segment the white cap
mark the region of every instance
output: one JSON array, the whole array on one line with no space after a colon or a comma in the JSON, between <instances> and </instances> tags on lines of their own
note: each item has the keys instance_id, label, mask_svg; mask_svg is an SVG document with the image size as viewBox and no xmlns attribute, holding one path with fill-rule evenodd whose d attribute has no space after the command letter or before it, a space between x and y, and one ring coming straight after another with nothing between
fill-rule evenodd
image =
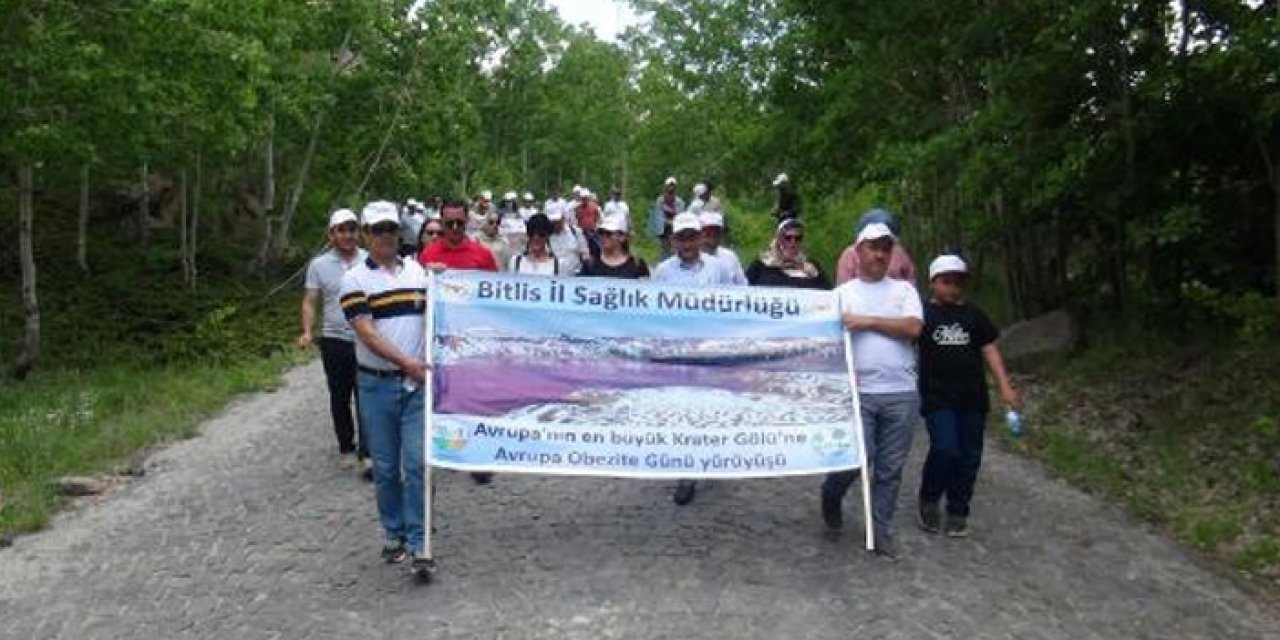
<instances>
[{"instance_id":1,"label":"white cap","mask_svg":"<svg viewBox=\"0 0 1280 640\"><path fill-rule=\"evenodd\" d=\"M555 222L562 220L564 218L563 207L553 205L546 208L545 215L550 221Z\"/></svg>"},{"instance_id":2,"label":"white cap","mask_svg":"<svg viewBox=\"0 0 1280 640\"><path fill-rule=\"evenodd\" d=\"M963 274L967 273L967 265L963 259L955 255L940 255L930 264L929 271L929 276L930 280L941 274L948 273L958 273Z\"/></svg>"},{"instance_id":3,"label":"white cap","mask_svg":"<svg viewBox=\"0 0 1280 640\"><path fill-rule=\"evenodd\" d=\"M669 186L673 186L677 184L677 180L674 176L670 176L664 181L664 185Z\"/></svg>"},{"instance_id":4,"label":"white cap","mask_svg":"<svg viewBox=\"0 0 1280 640\"><path fill-rule=\"evenodd\" d=\"M710 227L718 227L723 228L724 224L724 216L720 212L712 211L703 211L699 216L700 223L703 228Z\"/></svg>"},{"instance_id":5,"label":"white cap","mask_svg":"<svg viewBox=\"0 0 1280 640\"><path fill-rule=\"evenodd\" d=\"M504 194L504 200L510 200L514 201L519 197L515 191L509 191Z\"/></svg>"},{"instance_id":6,"label":"white cap","mask_svg":"<svg viewBox=\"0 0 1280 640\"><path fill-rule=\"evenodd\" d=\"M699 183L693 187L692 191L693 197L698 197L702 195L706 192L706 188L705 184Z\"/></svg>"},{"instance_id":7,"label":"white cap","mask_svg":"<svg viewBox=\"0 0 1280 640\"><path fill-rule=\"evenodd\" d=\"M397 208L393 203L386 201L375 201L366 204L361 213L362 225L371 227L382 222L391 222L399 226L400 223Z\"/></svg>"},{"instance_id":8,"label":"white cap","mask_svg":"<svg viewBox=\"0 0 1280 640\"><path fill-rule=\"evenodd\" d=\"M584 188L580 185L575 185L571 191L575 196L579 196Z\"/></svg>"},{"instance_id":9,"label":"white cap","mask_svg":"<svg viewBox=\"0 0 1280 640\"><path fill-rule=\"evenodd\" d=\"M595 196L588 188L583 188L578 196L583 199L589 199Z\"/></svg>"},{"instance_id":10,"label":"white cap","mask_svg":"<svg viewBox=\"0 0 1280 640\"><path fill-rule=\"evenodd\" d=\"M480 192L480 196L485 200L492 200L493 194L491 190L486 189Z\"/></svg>"},{"instance_id":11,"label":"white cap","mask_svg":"<svg viewBox=\"0 0 1280 640\"><path fill-rule=\"evenodd\" d=\"M619 215L610 215L603 218L598 228L603 231L614 232L623 232L627 231L626 221Z\"/></svg>"},{"instance_id":12,"label":"white cap","mask_svg":"<svg viewBox=\"0 0 1280 640\"><path fill-rule=\"evenodd\" d=\"M684 212L675 216L673 220L673 234L679 234L680 232L690 230L697 231L701 231L701 223L697 214L689 212Z\"/></svg>"},{"instance_id":13,"label":"white cap","mask_svg":"<svg viewBox=\"0 0 1280 640\"><path fill-rule=\"evenodd\" d=\"M855 242L855 246L867 241L871 241L887 237L896 240L894 235L887 225L880 223L873 223L867 225L858 235Z\"/></svg>"},{"instance_id":14,"label":"white cap","mask_svg":"<svg viewBox=\"0 0 1280 640\"><path fill-rule=\"evenodd\" d=\"M528 201L533 201L534 199L534 195L530 192L526 191L523 195L523 200Z\"/></svg>"},{"instance_id":15,"label":"white cap","mask_svg":"<svg viewBox=\"0 0 1280 640\"><path fill-rule=\"evenodd\" d=\"M343 208L334 211L330 216L328 228L333 228L349 222L358 224L358 219L355 213L349 209Z\"/></svg>"},{"instance_id":16,"label":"white cap","mask_svg":"<svg viewBox=\"0 0 1280 640\"><path fill-rule=\"evenodd\" d=\"M413 198L409 198L406 202L406 207L411 208L421 207L421 203L417 200Z\"/></svg>"},{"instance_id":17,"label":"white cap","mask_svg":"<svg viewBox=\"0 0 1280 640\"><path fill-rule=\"evenodd\" d=\"M779 173L775 178L773 182L773 186L778 186L783 183L788 181L789 179L786 173Z\"/></svg>"}]
</instances>

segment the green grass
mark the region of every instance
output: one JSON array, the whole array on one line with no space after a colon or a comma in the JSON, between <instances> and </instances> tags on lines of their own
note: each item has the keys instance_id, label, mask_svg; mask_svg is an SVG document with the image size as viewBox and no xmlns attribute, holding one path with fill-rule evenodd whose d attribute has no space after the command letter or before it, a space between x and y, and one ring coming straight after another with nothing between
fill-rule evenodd
<instances>
[{"instance_id":1,"label":"green grass","mask_svg":"<svg viewBox=\"0 0 1280 640\"><path fill-rule=\"evenodd\" d=\"M1053 370L1022 381L1028 389L1028 435L1017 441L1004 436L1007 446L1039 458L1066 479L1128 506L1135 513L1167 530L1178 539L1280 596L1280 403L1280 344L1213 346L1136 339L1108 342Z\"/></svg>"},{"instance_id":2,"label":"green grass","mask_svg":"<svg viewBox=\"0 0 1280 640\"><path fill-rule=\"evenodd\" d=\"M24 532L42 528L60 504L60 498L50 489L50 482L64 475L97 474L128 460L136 451L161 443L194 435L199 422L218 410L236 394L272 388L280 381L280 373L298 357L288 352L264 358L247 358L218 367L194 363L145 369L129 366L109 366L91 371L58 370L38 373L22 383L6 382L0 385L0 532Z\"/></svg>"}]
</instances>

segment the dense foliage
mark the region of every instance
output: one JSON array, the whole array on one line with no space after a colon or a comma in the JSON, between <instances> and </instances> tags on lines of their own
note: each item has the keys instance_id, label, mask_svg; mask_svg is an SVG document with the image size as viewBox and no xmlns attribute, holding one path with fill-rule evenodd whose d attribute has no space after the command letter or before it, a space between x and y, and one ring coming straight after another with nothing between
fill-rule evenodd
<instances>
[{"instance_id":1,"label":"dense foliage","mask_svg":"<svg viewBox=\"0 0 1280 640\"><path fill-rule=\"evenodd\" d=\"M1217 321L1262 334L1275 329L1280 207L1280 3L1268 1L904 3L881 0L632 0L643 22L615 43L600 40L585 26L567 26L543 0L102 0L0 0L0 206L6 221L33 222L32 245L5 244L0 278L18 283L20 261L60 282L129 272L118 260L133 250L140 264L161 265L176 295L193 295L206 276L284 273L316 246L327 210L367 199L532 189L539 194L581 182L599 191L622 186L638 219L666 175L680 176L682 191L704 177L716 181L747 253L767 239L772 175L786 170L805 196L815 255L830 266L860 209L880 203L897 210L919 263L946 245L964 248L985 282L1001 283L1011 318L1063 305L1171 329ZM20 299L6 286L4 336L16 334L25 302L28 331L36 290ZM44 291L47 326L67 324L48 316L67 306L62 287Z\"/></svg>"}]
</instances>

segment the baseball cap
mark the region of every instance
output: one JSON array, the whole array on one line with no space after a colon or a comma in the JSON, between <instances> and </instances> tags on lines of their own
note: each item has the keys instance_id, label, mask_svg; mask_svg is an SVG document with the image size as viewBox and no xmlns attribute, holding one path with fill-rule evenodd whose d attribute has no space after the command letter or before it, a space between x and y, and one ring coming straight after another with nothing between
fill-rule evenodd
<instances>
[{"instance_id":1,"label":"baseball cap","mask_svg":"<svg viewBox=\"0 0 1280 640\"><path fill-rule=\"evenodd\" d=\"M896 241L896 238L888 226L882 223L871 223L864 227L859 233L855 242L855 246L864 242L876 240L887 237Z\"/></svg>"},{"instance_id":2,"label":"baseball cap","mask_svg":"<svg viewBox=\"0 0 1280 640\"><path fill-rule=\"evenodd\" d=\"M562 220L564 216L563 208L559 206L547 206L545 213L546 217L551 221L554 222Z\"/></svg>"},{"instance_id":3,"label":"baseball cap","mask_svg":"<svg viewBox=\"0 0 1280 640\"><path fill-rule=\"evenodd\" d=\"M533 201L534 199L534 195L530 192L525 192L523 195L523 200L528 201Z\"/></svg>"},{"instance_id":4,"label":"baseball cap","mask_svg":"<svg viewBox=\"0 0 1280 640\"><path fill-rule=\"evenodd\" d=\"M685 212L675 216L673 220L673 234L678 234L684 231L700 231L702 226L697 214Z\"/></svg>"},{"instance_id":5,"label":"baseball cap","mask_svg":"<svg viewBox=\"0 0 1280 640\"><path fill-rule=\"evenodd\" d=\"M778 186L783 183L788 182L789 179L786 173L779 173L775 178L773 182L773 186Z\"/></svg>"},{"instance_id":6,"label":"baseball cap","mask_svg":"<svg viewBox=\"0 0 1280 640\"><path fill-rule=\"evenodd\" d=\"M718 227L722 228L724 225L724 217L721 213L713 211L703 211L699 216L700 223L703 228L710 227Z\"/></svg>"},{"instance_id":7,"label":"baseball cap","mask_svg":"<svg viewBox=\"0 0 1280 640\"><path fill-rule=\"evenodd\" d=\"M493 194L491 190L486 189L480 192L480 197L485 200L492 200Z\"/></svg>"},{"instance_id":8,"label":"baseball cap","mask_svg":"<svg viewBox=\"0 0 1280 640\"><path fill-rule=\"evenodd\" d=\"M967 274L967 265L963 259L955 255L945 254L939 256L933 260L929 267L929 276L930 280L941 274L948 273L952 273Z\"/></svg>"},{"instance_id":9,"label":"baseball cap","mask_svg":"<svg viewBox=\"0 0 1280 640\"><path fill-rule=\"evenodd\" d=\"M515 201L518 197L517 193L513 191L509 191L504 194L503 199L506 200L510 200Z\"/></svg>"},{"instance_id":10,"label":"baseball cap","mask_svg":"<svg viewBox=\"0 0 1280 640\"><path fill-rule=\"evenodd\" d=\"M618 215L605 216L599 226L600 231L616 232L624 232L627 230L625 221Z\"/></svg>"},{"instance_id":11,"label":"baseball cap","mask_svg":"<svg viewBox=\"0 0 1280 640\"><path fill-rule=\"evenodd\" d=\"M702 196L707 190L706 184L698 183L693 187L692 192L695 197Z\"/></svg>"},{"instance_id":12,"label":"baseball cap","mask_svg":"<svg viewBox=\"0 0 1280 640\"><path fill-rule=\"evenodd\" d=\"M892 213L885 209L881 208L874 208L865 212L860 218L855 228L855 236L859 233L868 225L874 223L880 223L886 225L896 236L899 232L899 227Z\"/></svg>"},{"instance_id":13,"label":"baseball cap","mask_svg":"<svg viewBox=\"0 0 1280 640\"><path fill-rule=\"evenodd\" d=\"M664 185L669 186L673 186L677 184L677 180L674 176L670 176L664 181Z\"/></svg>"},{"instance_id":14,"label":"baseball cap","mask_svg":"<svg viewBox=\"0 0 1280 640\"><path fill-rule=\"evenodd\" d=\"M341 208L332 213L329 219L328 228L333 228L349 222L358 224L358 219L355 213L346 208Z\"/></svg>"},{"instance_id":15,"label":"baseball cap","mask_svg":"<svg viewBox=\"0 0 1280 640\"><path fill-rule=\"evenodd\" d=\"M392 203L387 201L374 201L365 205L361 212L362 225L370 227L383 222L390 222L399 226L400 221L396 206Z\"/></svg>"}]
</instances>

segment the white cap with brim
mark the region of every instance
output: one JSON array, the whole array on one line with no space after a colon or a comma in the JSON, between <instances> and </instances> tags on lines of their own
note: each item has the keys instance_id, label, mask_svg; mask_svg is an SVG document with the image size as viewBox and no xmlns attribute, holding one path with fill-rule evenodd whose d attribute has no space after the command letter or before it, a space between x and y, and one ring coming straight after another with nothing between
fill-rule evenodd
<instances>
[{"instance_id":1,"label":"white cap with brim","mask_svg":"<svg viewBox=\"0 0 1280 640\"><path fill-rule=\"evenodd\" d=\"M714 227L723 228L724 224L724 217L721 213L713 211L704 211L699 216L700 225L704 228L709 227Z\"/></svg>"},{"instance_id":2,"label":"white cap with brim","mask_svg":"<svg viewBox=\"0 0 1280 640\"><path fill-rule=\"evenodd\" d=\"M676 178L672 176L672 177L665 178L664 185L669 186L673 186L677 184Z\"/></svg>"},{"instance_id":3,"label":"white cap with brim","mask_svg":"<svg viewBox=\"0 0 1280 640\"><path fill-rule=\"evenodd\" d=\"M525 192L523 195L523 200L526 201L534 201L534 195L530 192Z\"/></svg>"},{"instance_id":4,"label":"white cap with brim","mask_svg":"<svg viewBox=\"0 0 1280 640\"><path fill-rule=\"evenodd\" d=\"M356 223L358 226L358 219L355 213L349 209L343 208L334 211L330 216L328 228L332 229L347 223Z\"/></svg>"},{"instance_id":5,"label":"white cap with brim","mask_svg":"<svg viewBox=\"0 0 1280 640\"><path fill-rule=\"evenodd\" d=\"M948 273L967 274L967 265L963 259L955 255L941 255L932 261L929 268L929 276L930 281L939 275Z\"/></svg>"},{"instance_id":6,"label":"white cap with brim","mask_svg":"<svg viewBox=\"0 0 1280 640\"><path fill-rule=\"evenodd\" d=\"M517 193L513 191L509 191L504 194L504 200L513 201L518 198Z\"/></svg>"},{"instance_id":7,"label":"white cap with brim","mask_svg":"<svg viewBox=\"0 0 1280 640\"><path fill-rule=\"evenodd\" d=\"M399 226L399 217L396 206L392 203L387 201L375 201L365 205L362 211L361 220L363 226L371 227L380 223L386 222L390 222Z\"/></svg>"},{"instance_id":8,"label":"white cap with brim","mask_svg":"<svg viewBox=\"0 0 1280 640\"><path fill-rule=\"evenodd\" d=\"M783 183L788 182L789 179L786 173L779 173L775 178L773 182L773 186L778 186Z\"/></svg>"},{"instance_id":9,"label":"white cap with brim","mask_svg":"<svg viewBox=\"0 0 1280 640\"><path fill-rule=\"evenodd\" d=\"M702 226L697 214L685 212L675 216L673 220L673 234L679 234L685 231L691 231L700 232Z\"/></svg>"},{"instance_id":10,"label":"white cap with brim","mask_svg":"<svg viewBox=\"0 0 1280 640\"><path fill-rule=\"evenodd\" d=\"M699 197L706 193L706 188L705 184L699 183L692 188L692 193L695 197Z\"/></svg>"},{"instance_id":11,"label":"white cap with brim","mask_svg":"<svg viewBox=\"0 0 1280 640\"><path fill-rule=\"evenodd\" d=\"M480 194L481 198L488 201L492 200L493 194L491 190L483 190Z\"/></svg>"},{"instance_id":12,"label":"white cap with brim","mask_svg":"<svg viewBox=\"0 0 1280 640\"><path fill-rule=\"evenodd\" d=\"M887 225L880 223L873 223L866 226L858 235L855 242L855 246L864 242L876 240L883 238L896 239L892 232Z\"/></svg>"},{"instance_id":13,"label":"white cap with brim","mask_svg":"<svg viewBox=\"0 0 1280 640\"><path fill-rule=\"evenodd\" d=\"M619 215L613 215L604 217L599 226L599 230L608 232L619 233L627 231L626 221Z\"/></svg>"}]
</instances>

